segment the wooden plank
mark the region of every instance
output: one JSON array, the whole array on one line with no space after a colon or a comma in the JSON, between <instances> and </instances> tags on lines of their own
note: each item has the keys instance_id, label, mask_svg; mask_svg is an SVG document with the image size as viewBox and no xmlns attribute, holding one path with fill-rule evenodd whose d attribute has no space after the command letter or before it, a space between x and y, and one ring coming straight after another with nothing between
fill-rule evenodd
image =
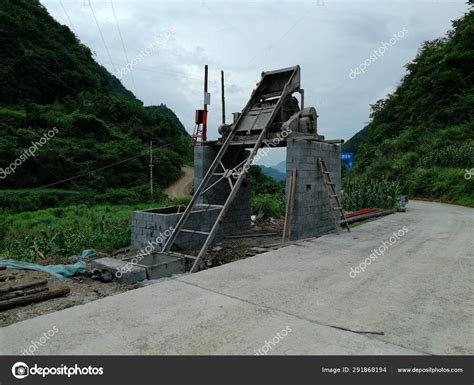
<instances>
[{"instance_id":1,"label":"wooden plank","mask_svg":"<svg viewBox=\"0 0 474 385\"><path fill-rule=\"evenodd\" d=\"M179 230L182 232L196 234L204 235L208 235L210 233L208 232L200 231L196 230L184 229Z\"/></svg>"},{"instance_id":2,"label":"wooden plank","mask_svg":"<svg viewBox=\"0 0 474 385\"><path fill-rule=\"evenodd\" d=\"M197 257L190 255L180 253L171 251L167 251L162 254L173 256L176 257L192 259L195 260Z\"/></svg>"},{"instance_id":3,"label":"wooden plank","mask_svg":"<svg viewBox=\"0 0 474 385\"><path fill-rule=\"evenodd\" d=\"M293 177L292 173L289 178L289 189L286 204L285 211L285 215L283 231L282 236L282 242L285 242L287 231L288 220L290 203L291 199L291 189Z\"/></svg>"},{"instance_id":4,"label":"wooden plank","mask_svg":"<svg viewBox=\"0 0 474 385\"><path fill-rule=\"evenodd\" d=\"M282 242L285 242L286 239L291 240L291 226L293 214L294 200L295 191L296 187L296 180L297 172L296 168L293 168L291 177L290 178L290 188L285 215L285 220L283 233L282 238Z\"/></svg>"},{"instance_id":5,"label":"wooden plank","mask_svg":"<svg viewBox=\"0 0 474 385\"><path fill-rule=\"evenodd\" d=\"M286 246L292 245L308 241L311 241L316 239L319 237L309 237L311 238L306 238L298 240L281 242L274 243L261 246L263 248L271 248L275 249L280 248Z\"/></svg>"},{"instance_id":6,"label":"wooden plank","mask_svg":"<svg viewBox=\"0 0 474 385\"><path fill-rule=\"evenodd\" d=\"M248 234L230 235L223 237L226 239L233 239L250 238L261 237L270 236L274 236L279 234L275 232L269 232L267 233L260 233L254 234L256 233Z\"/></svg>"},{"instance_id":7,"label":"wooden plank","mask_svg":"<svg viewBox=\"0 0 474 385\"><path fill-rule=\"evenodd\" d=\"M29 295L11 299L0 302L0 311L7 310L19 306L23 306L28 305L33 303L42 302L51 299L63 296L70 292L70 288L66 286L61 288Z\"/></svg>"},{"instance_id":8,"label":"wooden plank","mask_svg":"<svg viewBox=\"0 0 474 385\"><path fill-rule=\"evenodd\" d=\"M10 292L0 295L0 301L8 300L9 299L24 296L41 292L49 290L48 289L48 287L44 286L37 286L39 287L35 287L28 289Z\"/></svg>"},{"instance_id":9,"label":"wooden plank","mask_svg":"<svg viewBox=\"0 0 474 385\"><path fill-rule=\"evenodd\" d=\"M33 287L44 285L47 283L47 280L38 280L40 281L36 281L23 284L15 285L11 285L4 287L0 288L0 293L6 293L8 292L20 290Z\"/></svg>"},{"instance_id":10,"label":"wooden plank","mask_svg":"<svg viewBox=\"0 0 474 385\"><path fill-rule=\"evenodd\" d=\"M13 280L16 279L16 276L12 275L0 275L0 282L9 280Z\"/></svg>"}]
</instances>

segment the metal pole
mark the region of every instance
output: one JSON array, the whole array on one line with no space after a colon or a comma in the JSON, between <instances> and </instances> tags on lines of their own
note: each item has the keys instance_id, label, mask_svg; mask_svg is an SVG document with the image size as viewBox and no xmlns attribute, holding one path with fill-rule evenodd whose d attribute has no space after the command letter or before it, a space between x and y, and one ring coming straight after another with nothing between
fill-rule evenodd
<instances>
[{"instance_id":1,"label":"metal pole","mask_svg":"<svg viewBox=\"0 0 474 385\"><path fill-rule=\"evenodd\" d=\"M150 162L149 166L150 170L150 196L152 200L153 198L153 148L152 141L150 141Z\"/></svg>"},{"instance_id":2,"label":"metal pole","mask_svg":"<svg viewBox=\"0 0 474 385\"><path fill-rule=\"evenodd\" d=\"M204 93L206 94L208 91L208 66L206 63L205 67L204 86ZM207 139L207 116L206 119L204 123L203 124L202 136L202 140L204 143ZM208 104L204 103L204 111L207 111L207 105Z\"/></svg>"},{"instance_id":3,"label":"metal pole","mask_svg":"<svg viewBox=\"0 0 474 385\"><path fill-rule=\"evenodd\" d=\"M221 88L222 106L222 123L224 126L225 122L225 104L224 85L224 71L221 70Z\"/></svg>"}]
</instances>

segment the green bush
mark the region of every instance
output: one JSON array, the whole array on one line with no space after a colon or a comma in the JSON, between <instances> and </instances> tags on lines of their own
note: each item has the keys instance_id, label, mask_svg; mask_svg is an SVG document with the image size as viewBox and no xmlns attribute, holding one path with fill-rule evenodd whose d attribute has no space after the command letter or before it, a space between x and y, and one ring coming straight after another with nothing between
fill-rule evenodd
<instances>
[{"instance_id":1,"label":"green bush","mask_svg":"<svg viewBox=\"0 0 474 385\"><path fill-rule=\"evenodd\" d=\"M251 204L253 214L264 218L269 217L277 217L282 215L285 211L285 204L282 196L276 196L268 194L262 195L256 195L252 197Z\"/></svg>"},{"instance_id":2,"label":"green bush","mask_svg":"<svg viewBox=\"0 0 474 385\"><path fill-rule=\"evenodd\" d=\"M464 178L465 170L457 168L445 168L438 167L426 169L418 169L407 175L405 182L405 189L406 193L413 197L421 197L453 203L472 202L474 194L474 184L472 180L467 180ZM472 206L472 204L467 205Z\"/></svg>"},{"instance_id":3,"label":"green bush","mask_svg":"<svg viewBox=\"0 0 474 385\"><path fill-rule=\"evenodd\" d=\"M77 191L73 191L56 189L44 189L40 190L0 190L0 206L6 211L17 212L30 211L34 211L51 207L66 206L73 204L84 203L88 203L92 196Z\"/></svg>"}]
</instances>

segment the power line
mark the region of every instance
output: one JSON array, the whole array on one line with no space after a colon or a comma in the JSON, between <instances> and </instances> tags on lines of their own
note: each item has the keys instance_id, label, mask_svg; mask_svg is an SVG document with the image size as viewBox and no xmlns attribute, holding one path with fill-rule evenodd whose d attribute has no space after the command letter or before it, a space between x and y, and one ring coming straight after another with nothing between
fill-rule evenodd
<instances>
[{"instance_id":1,"label":"power line","mask_svg":"<svg viewBox=\"0 0 474 385\"><path fill-rule=\"evenodd\" d=\"M62 0L59 0L60 5L62 8L72 29L75 35L78 36L77 33L76 29L69 16L67 11L62 2Z\"/></svg>"},{"instance_id":2,"label":"power line","mask_svg":"<svg viewBox=\"0 0 474 385\"><path fill-rule=\"evenodd\" d=\"M128 64L130 62L128 56L127 52L119 25L115 10L113 3L113 0L110 0L117 28L120 38L125 57ZM137 88L134 79L132 71L130 74L131 76L133 86L136 94L137 94Z\"/></svg>"},{"instance_id":3,"label":"power line","mask_svg":"<svg viewBox=\"0 0 474 385\"><path fill-rule=\"evenodd\" d=\"M90 174L94 172L101 171L108 168L127 162L149 153L149 150L146 150L141 153L132 157L125 159L103 167L81 174L59 181L38 187L28 189L18 192L18 194L25 193L29 191L32 191L49 187L80 178ZM179 139L164 145L156 148L151 151L154 151L167 147L172 145L180 141L182 139Z\"/></svg>"},{"instance_id":4,"label":"power line","mask_svg":"<svg viewBox=\"0 0 474 385\"><path fill-rule=\"evenodd\" d=\"M110 61L114 70L115 74L117 72L109 50L104 38L103 34L97 19L93 8L91 2L91 0L88 0L88 4L91 10L96 24L98 29L103 43Z\"/></svg>"},{"instance_id":5,"label":"power line","mask_svg":"<svg viewBox=\"0 0 474 385\"><path fill-rule=\"evenodd\" d=\"M202 81L202 78L192 76L182 72L167 70L169 71L162 71L154 69L147 67L145 67L139 63L137 65L132 68L134 69L149 72L153 72L159 74L168 76L171 75L179 76L184 78ZM124 66L129 63L126 63L122 66ZM118 63L120 65L122 65L119 61Z\"/></svg>"},{"instance_id":6,"label":"power line","mask_svg":"<svg viewBox=\"0 0 474 385\"><path fill-rule=\"evenodd\" d=\"M275 45L279 43L283 38L287 36L289 32L295 28L300 22L310 16L314 13L309 13L296 20L296 22L291 25L289 29L278 38L277 41L266 50L263 53L268 54L271 50L275 48ZM258 54L257 54L246 64L247 66L255 60L258 56Z\"/></svg>"}]
</instances>

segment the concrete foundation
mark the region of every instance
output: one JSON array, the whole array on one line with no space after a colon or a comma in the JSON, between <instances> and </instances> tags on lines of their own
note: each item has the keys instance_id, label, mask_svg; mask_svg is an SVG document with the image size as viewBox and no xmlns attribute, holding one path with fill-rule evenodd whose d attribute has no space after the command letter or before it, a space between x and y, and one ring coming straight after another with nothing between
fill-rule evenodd
<instances>
[{"instance_id":1,"label":"concrete foundation","mask_svg":"<svg viewBox=\"0 0 474 385\"><path fill-rule=\"evenodd\" d=\"M171 206L169 207L132 212L132 230L131 241L132 247L138 250L144 250L148 253L152 247L151 252L160 252L166 241L170 235L185 209L185 206ZM191 213L186 225L186 229L208 232L216 220L219 213L219 208L204 203L197 206L197 209ZM188 233L181 232L174 243L183 250L201 246L205 235ZM219 242L223 239L222 231L218 231L214 241Z\"/></svg>"},{"instance_id":2,"label":"concrete foundation","mask_svg":"<svg viewBox=\"0 0 474 385\"><path fill-rule=\"evenodd\" d=\"M288 197L290 186L290 177L294 168L297 170L296 185L291 226L291 240L295 240L319 236L335 230L335 225L329 198L321 171L318 162L318 158L323 158L327 165L332 181L336 186L336 191L339 196L341 187L341 174L340 147L333 144L306 140L288 139L287 144L286 175L286 193Z\"/></svg>"}]
</instances>

